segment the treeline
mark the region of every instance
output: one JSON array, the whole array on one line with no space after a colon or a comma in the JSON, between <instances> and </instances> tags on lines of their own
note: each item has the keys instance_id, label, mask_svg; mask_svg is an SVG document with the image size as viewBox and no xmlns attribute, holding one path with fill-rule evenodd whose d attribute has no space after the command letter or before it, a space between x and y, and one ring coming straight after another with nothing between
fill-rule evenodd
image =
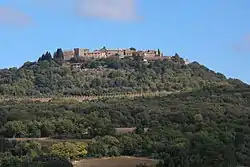
<instances>
[{"instance_id":1,"label":"treeline","mask_svg":"<svg viewBox=\"0 0 250 167\"><path fill-rule=\"evenodd\" d=\"M160 60L144 62L142 57L137 56L129 57L122 59L116 56L105 59L81 59L71 60L71 63L80 63L81 67L75 69L58 58L53 58L48 52L36 62L27 62L20 68L0 69L0 95L5 96L47 96L80 95L103 95L113 93L115 94L129 92L147 92L164 91L189 90L195 88L199 88L209 84L232 84L232 82L240 82L237 84L243 84L242 82L233 80L227 80L225 76L219 73L212 71L196 62L186 65L185 64L184 60L177 55L172 57L171 60ZM61 55L60 52L55 55Z\"/></svg>"},{"instance_id":2,"label":"treeline","mask_svg":"<svg viewBox=\"0 0 250 167\"><path fill-rule=\"evenodd\" d=\"M67 157L60 156L59 157L57 153L58 149L54 149L52 150L43 146L39 143L34 141L26 141L22 142L10 141L4 139L0 139L0 167L73 167L72 163L71 163ZM75 154L77 154L76 151ZM79 156L79 151L78 154Z\"/></svg>"},{"instance_id":3,"label":"treeline","mask_svg":"<svg viewBox=\"0 0 250 167\"><path fill-rule=\"evenodd\" d=\"M159 166L179 167L200 166L198 167L221 166L234 166L238 165L249 166L250 144L250 129L249 125L250 97L250 89L245 85L227 86L208 86L196 91L185 93L169 95L164 97L139 98L134 100L118 99L82 103L62 102L53 102L45 104L39 103L29 103L25 104L11 103L2 103L0 106L0 111L1 134L6 137L36 137L45 136L65 138L94 138L86 146L86 157L118 156L123 155L144 156L162 160ZM114 133L114 127L138 127L134 133L120 135ZM67 149L67 144L61 144L59 148L66 147ZM60 157L65 157L65 155L55 154ZM143 128L148 128L148 131L144 131Z\"/></svg>"}]
</instances>

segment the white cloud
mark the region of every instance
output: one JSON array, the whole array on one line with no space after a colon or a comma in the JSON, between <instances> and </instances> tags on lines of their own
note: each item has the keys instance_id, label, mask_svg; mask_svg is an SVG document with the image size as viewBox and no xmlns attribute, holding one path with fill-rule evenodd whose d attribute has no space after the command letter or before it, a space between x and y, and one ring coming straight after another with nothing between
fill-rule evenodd
<instances>
[{"instance_id":1,"label":"white cloud","mask_svg":"<svg viewBox=\"0 0 250 167\"><path fill-rule=\"evenodd\" d=\"M79 16L84 17L97 18L113 20L124 21L128 21L142 19L138 15L136 4L136 0L59 0L26 0L25 3L26 6L30 5L36 8L39 8L43 10L49 9L49 11L53 12L57 11L58 12L66 12L66 14L72 14L72 11ZM21 26L30 24L32 21L31 16L30 16L23 12L10 6L0 6L0 25L12 25ZM21 0L9 0L13 4L21 3Z\"/></svg>"},{"instance_id":2,"label":"white cloud","mask_svg":"<svg viewBox=\"0 0 250 167\"><path fill-rule=\"evenodd\" d=\"M138 19L138 15L137 14L135 0L76 0L76 9L77 13L81 16L89 17L93 17L105 19L118 20L124 21L125 20L134 20Z\"/></svg>"},{"instance_id":3,"label":"white cloud","mask_svg":"<svg viewBox=\"0 0 250 167\"><path fill-rule=\"evenodd\" d=\"M31 23L31 18L23 12L13 8L5 6L0 6L0 24L7 25L16 25L21 26L26 25Z\"/></svg>"}]
</instances>

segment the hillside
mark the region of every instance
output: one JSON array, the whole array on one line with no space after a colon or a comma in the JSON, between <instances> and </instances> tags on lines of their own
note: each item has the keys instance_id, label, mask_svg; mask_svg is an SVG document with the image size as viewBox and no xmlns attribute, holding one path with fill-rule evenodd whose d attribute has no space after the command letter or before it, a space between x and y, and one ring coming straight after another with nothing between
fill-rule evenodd
<instances>
[{"instance_id":1,"label":"hillside","mask_svg":"<svg viewBox=\"0 0 250 167\"><path fill-rule=\"evenodd\" d=\"M92 157L125 155L128 156L135 155L165 159L165 163L171 160L171 163L180 163L180 160L174 158L179 157L184 158L185 162L191 165L198 164L207 167L215 163L220 165L231 164L236 164L248 166L249 162L250 147L249 143L250 135L249 119L250 109L250 88L241 88L233 89L223 86L219 87L208 87L188 93L175 94L162 97L140 98L132 100L127 99L123 99L87 102L80 103L76 102L36 103L17 103L9 102L1 103L1 134L6 137L52 137L75 138L95 138L89 143L88 150L88 156ZM115 127L138 127L136 134L126 135L117 135L113 132ZM147 132L140 131L141 126L149 128ZM196 158L191 161L191 157ZM171 152L174 150L178 152ZM166 157L168 155L170 159Z\"/></svg>"},{"instance_id":2,"label":"hillside","mask_svg":"<svg viewBox=\"0 0 250 167\"><path fill-rule=\"evenodd\" d=\"M225 76L210 70L204 66L196 62L186 65L183 59L176 55L170 59L160 60L150 60L145 63L141 57L137 56L121 59L114 57L103 59L73 60L71 62L59 62L44 56L40 58L38 62L27 62L20 69L14 68L0 70L0 95L9 96L32 96L39 97L64 96L75 95L79 96L86 95L95 95L118 94L129 92L145 92L168 91L178 91L194 89L198 89L206 85L215 84L232 84L235 80L227 80ZM245 85L241 82L235 81L240 85Z\"/></svg>"},{"instance_id":3,"label":"hillside","mask_svg":"<svg viewBox=\"0 0 250 167\"><path fill-rule=\"evenodd\" d=\"M186 65L180 57L175 56L168 60L160 60L144 62L138 56L131 59L119 59L115 58L94 60L77 60L84 68L75 68L53 60L41 58L37 63L26 63L19 69L1 69L1 94L5 96L51 96L116 94L130 92L180 91L179 93L167 94L161 96L126 98L108 98L81 102L59 98L46 103L23 101L0 101L0 133L5 139L1 139L0 160L0 167L14 165L19 166L44 164L48 163L52 166L60 166L63 162L66 166L73 167L69 160L78 160L84 158L123 156L135 156L151 158L160 160L156 167L207 167L216 166L221 167L250 166L250 129L249 125L250 111L250 86L236 79L228 79L221 74L212 71L196 62ZM42 138L40 137L63 139L69 142L60 142L47 145L44 142L5 140L7 138ZM116 132L116 128L135 128L131 133L120 134Z\"/></svg>"}]
</instances>

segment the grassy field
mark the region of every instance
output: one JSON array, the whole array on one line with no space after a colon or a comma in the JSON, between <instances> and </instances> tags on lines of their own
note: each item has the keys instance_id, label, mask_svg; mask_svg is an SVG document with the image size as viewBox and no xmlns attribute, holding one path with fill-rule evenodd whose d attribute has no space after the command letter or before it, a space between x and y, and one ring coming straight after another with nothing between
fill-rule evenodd
<instances>
[{"instance_id":1,"label":"grassy field","mask_svg":"<svg viewBox=\"0 0 250 167\"><path fill-rule=\"evenodd\" d=\"M141 163L146 164L150 167L155 167L158 161L157 160L153 160L145 158L127 157L117 157L113 158L109 158L93 159L88 159L79 161L74 163L74 167L136 167L136 165Z\"/></svg>"}]
</instances>

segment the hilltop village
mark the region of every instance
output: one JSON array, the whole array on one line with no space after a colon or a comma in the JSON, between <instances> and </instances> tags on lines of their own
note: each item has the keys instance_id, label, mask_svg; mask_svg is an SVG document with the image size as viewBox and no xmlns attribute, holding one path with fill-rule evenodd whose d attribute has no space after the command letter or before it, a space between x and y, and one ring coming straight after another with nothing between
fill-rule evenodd
<instances>
[{"instance_id":1,"label":"hilltop village","mask_svg":"<svg viewBox=\"0 0 250 167\"><path fill-rule=\"evenodd\" d=\"M72 68L79 69L83 69L87 70L88 68L85 67L85 60L93 60L95 61L99 59L105 59L109 58L120 59L128 58L134 60L134 58L139 57L143 62L148 63L148 61L163 60L173 60L177 57L181 58L183 63L187 65L191 62L190 61L182 58L176 53L172 56L164 56L164 55L159 49L157 50L136 50L135 48L123 49L106 49L104 46L103 48L94 50L95 51L90 51L90 49L82 48L76 48L69 50L64 50L60 48L55 52L54 51L53 59L62 63L63 66L71 66ZM41 56L38 60L39 61L52 59L52 55L48 52L47 52ZM99 69L102 67L100 66L97 67L101 67L99 68L95 68Z\"/></svg>"},{"instance_id":2,"label":"hilltop village","mask_svg":"<svg viewBox=\"0 0 250 167\"><path fill-rule=\"evenodd\" d=\"M103 48L92 51L90 49L84 48L76 48L69 50L63 50L63 56L65 61L68 61L75 57L84 58L96 58L94 59L106 58L114 56L118 56L120 58L130 57L134 55L137 55L143 57L144 61L153 60L158 60L171 59L172 56L165 56L159 49L157 50L136 50L135 48L121 49L122 48L116 49L106 49L104 46ZM186 64L189 64L189 60L185 59L187 60L184 60Z\"/></svg>"},{"instance_id":3,"label":"hilltop village","mask_svg":"<svg viewBox=\"0 0 250 167\"><path fill-rule=\"evenodd\" d=\"M66 61L72 59L73 57L90 58L107 58L115 55L120 57L121 58L122 58L135 55L136 54L143 57L148 60L167 59L171 58L171 56L163 56L163 54L159 49L157 50L150 50L138 51L134 48L124 49L107 49L104 47L101 49L97 49L93 51L88 50L90 49L82 48L75 48L71 50L64 50L63 53L65 62Z\"/></svg>"}]
</instances>

